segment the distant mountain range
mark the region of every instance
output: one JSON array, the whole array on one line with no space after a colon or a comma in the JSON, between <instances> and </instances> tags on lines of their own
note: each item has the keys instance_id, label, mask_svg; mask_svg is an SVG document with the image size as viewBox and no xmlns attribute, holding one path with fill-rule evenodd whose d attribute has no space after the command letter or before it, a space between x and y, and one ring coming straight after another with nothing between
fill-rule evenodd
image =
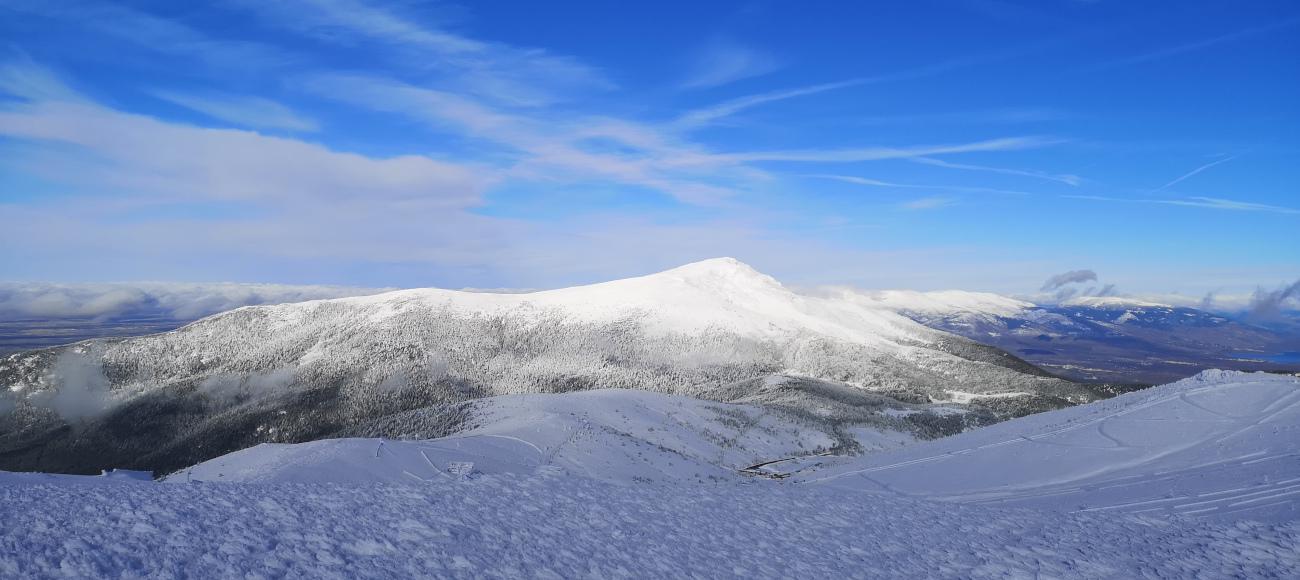
<instances>
[{"instance_id":1,"label":"distant mountain range","mask_svg":"<svg viewBox=\"0 0 1300 580\"><path fill-rule=\"evenodd\" d=\"M1118 297L1084 297L1053 305L1039 305L994 294L955 291L937 292L886 291L866 293L871 299L929 327L957 334L999 348L1058 375L1082 381L1158 384L1175 381L1212 368L1242 370L1300 370L1300 318L1266 326L1196 309Z\"/></svg>"},{"instance_id":2,"label":"distant mountain range","mask_svg":"<svg viewBox=\"0 0 1300 580\"><path fill-rule=\"evenodd\" d=\"M349 434L441 436L468 428L463 403L494 395L623 388L766 406L793 413L843 446L857 445L847 430L866 425L928 438L1027 414L1096 400L1115 393L1108 385L1085 385L1057 378L998 349L920 324L860 293L803 296L734 259L714 259L643 277L567 289L521 294L492 294L430 289L408 290L369 296L239 308L160 334L134 338L102 339L10 355L0 361L0 469L81 472L116 467L169 471L262 442L296 442Z\"/></svg>"}]
</instances>

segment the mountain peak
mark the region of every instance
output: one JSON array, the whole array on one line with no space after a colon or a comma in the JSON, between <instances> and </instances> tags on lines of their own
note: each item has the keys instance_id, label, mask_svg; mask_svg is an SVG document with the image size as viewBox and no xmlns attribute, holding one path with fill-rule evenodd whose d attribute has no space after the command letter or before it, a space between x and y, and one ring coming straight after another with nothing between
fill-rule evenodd
<instances>
[{"instance_id":1,"label":"mountain peak","mask_svg":"<svg viewBox=\"0 0 1300 580\"><path fill-rule=\"evenodd\" d=\"M691 281L707 281L712 284L723 282L732 284L751 285L756 284L769 287L783 287L776 279L757 270L745 263L730 257L718 257L690 263L652 275L654 277L671 277Z\"/></svg>"},{"instance_id":2,"label":"mountain peak","mask_svg":"<svg viewBox=\"0 0 1300 580\"><path fill-rule=\"evenodd\" d=\"M756 271L750 266L734 258L733 257L721 257L711 258L685 264L681 266L674 268L668 271L698 270L701 271L722 271L741 270Z\"/></svg>"}]
</instances>

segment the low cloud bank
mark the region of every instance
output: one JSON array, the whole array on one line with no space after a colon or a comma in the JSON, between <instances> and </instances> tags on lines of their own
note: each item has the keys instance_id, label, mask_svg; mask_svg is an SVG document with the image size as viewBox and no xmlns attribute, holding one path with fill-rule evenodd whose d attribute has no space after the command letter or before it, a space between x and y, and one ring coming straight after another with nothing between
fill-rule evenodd
<instances>
[{"instance_id":1,"label":"low cloud bank","mask_svg":"<svg viewBox=\"0 0 1300 580\"><path fill-rule=\"evenodd\" d=\"M1046 280L1041 288L1041 291L1054 291L1070 284L1093 281L1094 282L1098 280L1097 274L1092 270L1074 270L1051 276Z\"/></svg>"},{"instance_id":2,"label":"low cloud bank","mask_svg":"<svg viewBox=\"0 0 1300 580\"><path fill-rule=\"evenodd\" d=\"M1069 271L1051 276L1044 283L1040 289L1040 294L1030 297L1030 301L1046 303L1064 303L1074 298L1085 297L1096 297L1117 296L1118 292L1114 284L1093 285L1083 288L1077 285L1087 282L1100 283L1097 273L1090 269L1083 269Z\"/></svg>"},{"instance_id":3,"label":"low cloud bank","mask_svg":"<svg viewBox=\"0 0 1300 580\"><path fill-rule=\"evenodd\" d=\"M1288 306L1300 309L1300 279L1290 284L1273 290L1267 290L1260 286L1254 293L1249 308L1249 317L1260 320L1276 320Z\"/></svg>"},{"instance_id":4,"label":"low cloud bank","mask_svg":"<svg viewBox=\"0 0 1300 580\"><path fill-rule=\"evenodd\" d=\"M243 306L304 301L308 300L368 295L393 290L389 288L366 288L338 286L216 283L212 284L149 283L64 284L38 283L0 283L0 320L85 318L108 319L145 316L156 316L184 320L194 319Z\"/></svg>"}]
</instances>

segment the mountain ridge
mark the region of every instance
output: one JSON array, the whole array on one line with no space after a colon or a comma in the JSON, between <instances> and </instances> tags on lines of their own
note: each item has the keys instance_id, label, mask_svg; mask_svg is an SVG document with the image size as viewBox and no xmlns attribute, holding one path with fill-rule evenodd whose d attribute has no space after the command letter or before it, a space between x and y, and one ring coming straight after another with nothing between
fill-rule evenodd
<instances>
[{"instance_id":1,"label":"mountain ridge","mask_svg":"<svg viewBox=\"0 0 1300 580\"><path fill-rule=\"evenodd\" d=\"M621 388L778 407L816 421L829 433L873 419L889 405L947 405L961 412L913 417L905 428L929 437L1028 413L1094 400L1112 393L1056 378L996 349L915 322L899 314L856 299L800 295L738 261L719 258L641 277L527 294L491 294L432 289L405 290L378 295L242 308L206 318L167 333L126 339L94 340L0 358L0 407L0 468L84 472L112 466L169 471L222 453L265 442L300 442L357 430L416 409L431 408L436 416L464 402L496 395ZM446 435L458 425L435 423L426 437Z\"/></svg>"},{"instance_id":2,"label":"mountain ridge","mask_svg":"<svg viewBox=\"0 0 1300 580\"><path fill-rule=\"evenodd\" d=\"M1285 363L1286 355L1300 350L1300 333L1288 331L1286 325L1267 326L1201 310L1123 297L1080 297L1054 304L1040 305L996 295L958 291L930 292L860 292L859 294L930 328L946 331L1001 349L1055 374L1076 380L1121 383L1157 384L1175 381L1212 368L1249 371L1264 370L1300 370L1300 363ZM1282 355L1277 361L1268 359L1269 352Z\"/></svg>"}]
</instances>

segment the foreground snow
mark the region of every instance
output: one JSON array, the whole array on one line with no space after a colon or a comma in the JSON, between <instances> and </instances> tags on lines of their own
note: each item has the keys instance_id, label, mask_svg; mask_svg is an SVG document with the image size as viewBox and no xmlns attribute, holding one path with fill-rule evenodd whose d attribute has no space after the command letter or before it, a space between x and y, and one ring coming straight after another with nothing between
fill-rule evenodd
<instances>
[{"instance_id":1,"label":"foreground snow","mask_svg":"<svg viewBox=\"0 0 1300 580\"><path fill-rule=\"evenodd\" d=\"M526 476L486 476L466 481L439 479L412 485L230 484L0 485L0 577L302 577L335 578L452 577L620 578L817 577L870 578L929 577L995 578L1292 577L1300 568L1297 524L1234 523L1230 525L1097 514L1048 515L1034 510L948 504L756 480L752 484L624 486L541 474Z\"/></svg>"},{"instance_id":2,"label":"foreground snow","mask_svg":"<svg viewBox=\"0 0 1300 580\"><path fill-rule=\"evenodd\" d=\"M625 391L503 397L490 400L474 418L478 426L456 437L427 441L331 440L299 445L264 445L209 461L157 483L128 479L0 473L0 577L474 577L595 577L1096 578L1300 578L1300 468L1295 449L1300 421L1300 381L1293 377L1209 371L1195 378L1089 405L1023 418L949 438L864 456L831 458L815 452L827 436L789 416L752 407ZM794 453L803 456L740 474L747 462ZM899 446L879 432L857 432L870 443Z\"/></svg>"}]
</instances>

